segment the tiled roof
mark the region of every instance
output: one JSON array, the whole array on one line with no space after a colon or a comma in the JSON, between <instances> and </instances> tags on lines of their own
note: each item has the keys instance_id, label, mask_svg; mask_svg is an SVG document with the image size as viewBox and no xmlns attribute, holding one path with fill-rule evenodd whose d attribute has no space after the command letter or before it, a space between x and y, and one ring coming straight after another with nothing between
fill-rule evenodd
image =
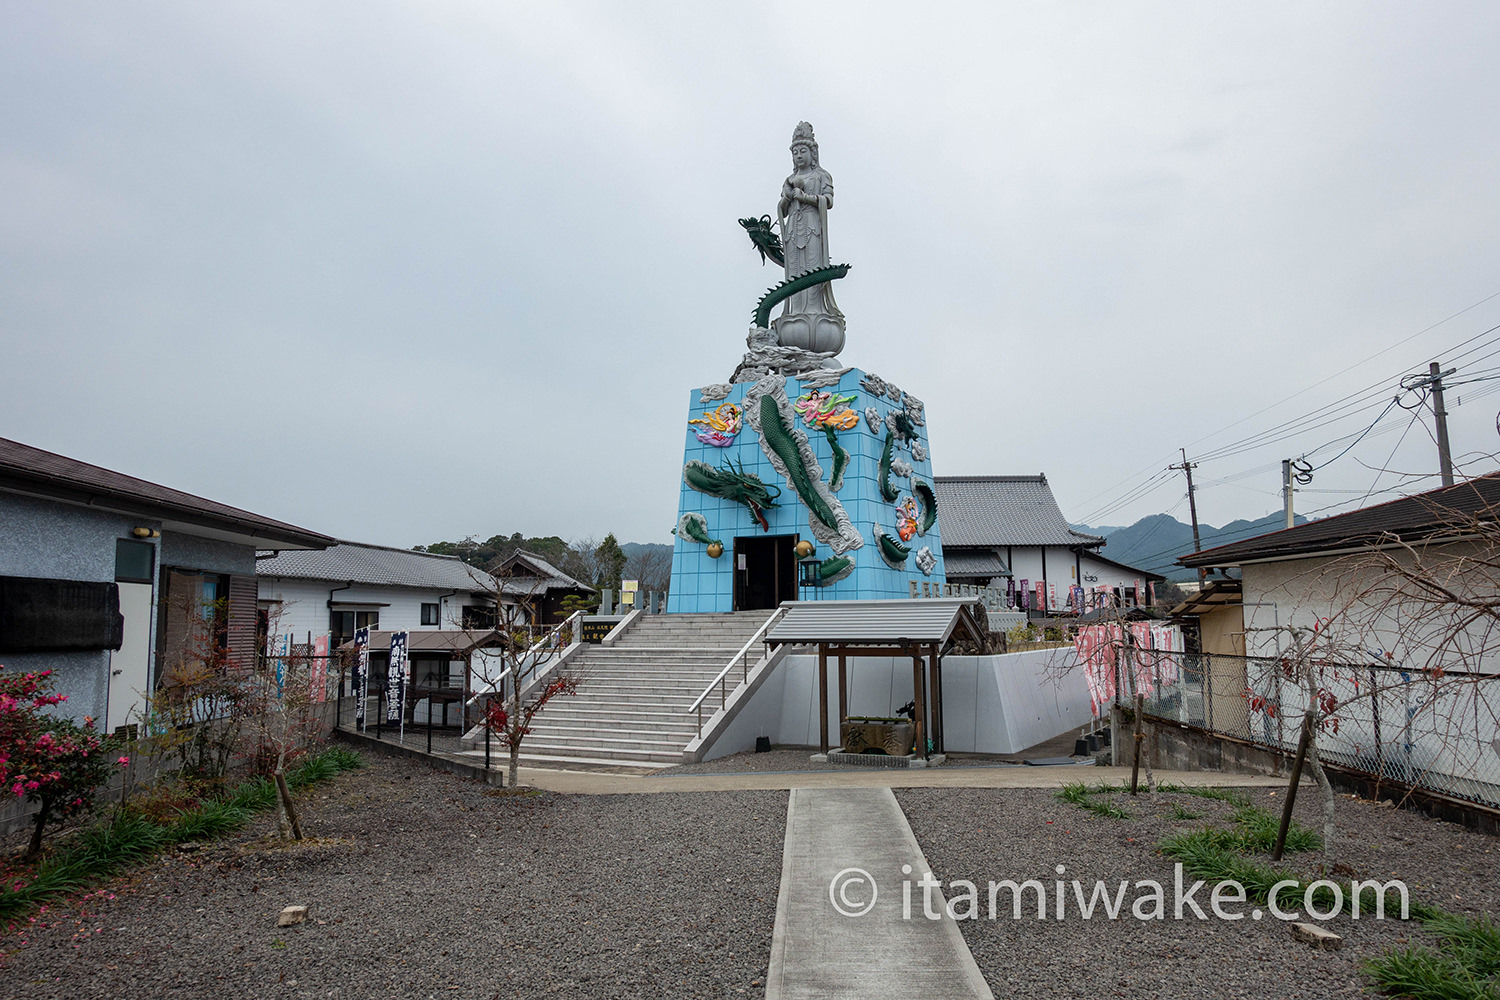
<instances>
[{"instance_id":1,"label":"tiled roof","mask_svg":"<svg viewBox=\"0 0 1500 1000\"><path fill-rule=\"evenodd\" d=\"M992 550L986 549L955 549L945 545L943 550L944 560L944 572L947 577L986 577L1005 576L1010 574L1010 570L1002 557Z\"/></svg>"},{"instance_id":2,"label":"tiled roof","mask_svg":"<svg viewBox=\"0 0 1500 1000\"><path fill-rule=\"evenodd\" d=\"M165 522L177 522L254 539L255 544L265 547L320 547L335 542L331 537L263 516L6 439L0 438L0 490L94 507Z\"/></svg>"},{"instance_id":3,"label":"tiled roof","mask_svg":"<svg viewBox=\"0 0 1500 1000\"><path fill-rule=\"evenodd\" d=\"M307 579L470 592L483 592L493 588L492 577L477 568L464 563L458 557L348 542L340 542L323 551L283 551L277 554L261 554L257 559L258 576Z\"/></svg>"},{"instance_id":4,"label":"tiled roof","mask_svg":"<svg viewBox=\"0 0 1500 1000\"><path fill-rule=\"evenodd\" d=\"M1017 476L935 477L934 484L941 535L944 546L971 546L1040 545L1093 547L1103 543L1104 539L1072 530L1061 512L1044 475Z\"/></svg>"},{"instance_id":5,"label":"tiled roof","mask_svg":"<svg viewBox=\"0 0 1500 1000\"><path fill-rule=\"evenodd\" d=\"M1469 481L1307 523L1184 556L1177 561L1187 567L1229 566L1282 556L1313 554L1399 540L1410 542L1444 534L1462 533L1464 525L1478 514L1492 520L1500 513L1500 473L1493 473Z\"/></svg>"},{"instance_id":6,"label":"tiled roof","mask_svg":"<svg viewBox=\"0 0 1500 1000\"><path fill-rule=\"evenodd\" d=\"M542 581L534 589L538 591L557 589L580 590L592 593L594 588L566 574L538 555L524 550L517 550L500 564L495 572L504 574L509 569L506 586L507 592L524 593L530 588L520 581L530 577L536 577Z\"/></svg>"}]
</instances>

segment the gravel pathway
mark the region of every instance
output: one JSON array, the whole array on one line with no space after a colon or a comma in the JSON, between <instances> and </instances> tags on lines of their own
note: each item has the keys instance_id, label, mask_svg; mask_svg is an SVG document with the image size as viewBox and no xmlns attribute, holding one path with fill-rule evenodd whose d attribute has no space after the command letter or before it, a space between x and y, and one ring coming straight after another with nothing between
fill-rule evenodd
<instances>
[{"instance_id":1,"label":"gravel pathway","mask_svg":"<svg viewBox=\"0 0 1500 1000\"><path fill-rule=\"evenodd\" d=\"M752 792L607 796L506 794L411 761L367 755L370 766L309 791L300 807L311 842L292 848L276 844L266 816L240 836L162 858L107 888L114 894L42 913L38 926L0 940L7 957L0 975L6 997L346 997L688 997L763 996L781 864L786 792ZM290 903L311 906L307 924L277 930L276 915Z\"/></svg>"},{"instance_id":2,"label":"gravel pathway","mask_svg":"<svg viewBox=\"0 0 1500 1000\"><path fill-rule=\"evenodd\" d=\"M1100 818L1057 800L1046 790L904 789L895 792L937 878L973 880L980 889L980 920L960 922L965 938L997 997L1202 997L1289 998L1359 996L1369 983L1359 963L1407 940L1426 941L1418 924L1341 917L1324 924L1346 938L1342 952L1319 952L1291 940L1288 930L1274 919L1233 921L1171 920L1173 864L1154 849L1163 836L1212 821L1228 827L1226 804L1184 795L1162 795L1157 805L1123 796L1116 800L1135 815L1130 821ZM1416 898L1460 913L1497 913L1500 895L1494 876L1500 865L1500 839L1343 795L1337 803L1335 862L1350 865L1360 877L1403 878ZM1088 893L1097 878L1117 887L1119 880L1155 879L1167 888L1166 921L1081 919L1070 893L1064 922L1050 920L1052 891L1057 864L1066 865L1064 880L1081 879ZM1034 895L1027 894L1028 919L1012 920L1008 892L1000 894L1000 919L988 920L986 885L991 879L1040 879L1049 889L1049 919L1036 921ZM1317 793L1303 790L1296 817L1309 826L1321 825ZM1269 789L1246 790L1257 804L1278 814L1280 799ZM1311 872L1318 859L1305 855L1289 855L1290 865ZM1173 817L1173 804L1205 816L1197 821ZM1127 912L1135 892L1126 895Z\"/></svg>"}]
</instances>

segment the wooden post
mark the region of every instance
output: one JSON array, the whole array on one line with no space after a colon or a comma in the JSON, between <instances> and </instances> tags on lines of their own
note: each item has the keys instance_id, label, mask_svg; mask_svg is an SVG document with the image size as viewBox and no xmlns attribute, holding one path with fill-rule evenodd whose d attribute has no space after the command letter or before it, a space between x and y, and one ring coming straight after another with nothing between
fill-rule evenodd
<instances>
[{"instance_id":1,"label":"wooden post","mask_svg":"<svg viewBox=\"0 0 1500 1000\"><path fill-rule=\"evenodd\" d=\"M933 644L930 649L929 673L931 680L931 691L933 707L933 740L935 748L938 753L944 752L943 702L939 650L937 645Z\"/></svg>"},{"instance_id":2,"label":"wooden post","mask_svg":"<svg viewBox=\"0 0 1500 1000\"><path fill-rule=\"evenodd\" d=\"M847 679L846 656L842 649L838 654L839 716L841 724L848 716L847 705Z\"/></svg>"},{"instance_id":3,"label":"wooden post","mask_svg":"<svg viewBox=\"0 0 1500 1000\"><path fill-rule=\"evenodd\" d=\"M1142 720L1144 705L1143 695L1137 694L1134 703L1134 749L1131 779L1131 796L1138 795L1138 777L1141 760L1142 746L1145 737L1142 728Z\"/></svg>"},{"instance_id":4,"label":"wooden post","mask_svg":"<svg viewBox=\"0 0 1500 1000\"><path fill-rule=\"evenodd\" d=\"M299 841L303 839L303 834L291 795L282 771L278 769L274 774L274 780L294 838Z\"/></svg>"},{"instance_id":5,"label":"wooden post","mask_svg":"<svg viewBox=\"0 0 1500 1000\"><path fill-rule=\"evenodd\" d=\"M1291 773L1289 786L1285 796L1282 815L1272 856L1273 863L1282 860L1286 837L1292 817L1295 800L1304 764L1311 742L1313 731L1310 719L1304 714L1303 727Z\"/></svg>"},{"instance_id":6,"label":"wooden post","mask_svg":"<svg viewBox=\"0 0 1500 1000\"><path fill-rule=\"evenodd\" d=\"M826 644L820 644L818 658L819 682L819 727L821 752L826 754L830 751L828 717L827 648Z\"/></svg>"},{"instance_id":7,"label":"wooden post","mask_svg":"<svg viewBox=\"0 0 1500 1000\"><path fill-rule=\"evenodd\" d=\"M913 659L913 670L915 711L913 716L916 728L916 754L925 759L927 755L926 750L927 726L925 687L922 659L916 647L907 647Z\"/></svg>"}]
</instances>

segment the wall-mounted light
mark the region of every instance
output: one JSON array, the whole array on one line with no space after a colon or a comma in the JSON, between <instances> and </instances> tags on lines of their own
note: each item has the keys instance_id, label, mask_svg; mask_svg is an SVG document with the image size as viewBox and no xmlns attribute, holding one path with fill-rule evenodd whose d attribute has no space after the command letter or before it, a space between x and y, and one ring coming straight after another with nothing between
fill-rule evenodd
<instances>
[{"instance_id":1,"label":"wall-mounted light","mask_svg":"<svg viewBox=\"0 0 1500 1000\"><path fill-rule=\"evenodd\" d=\"M159 530L147 527L133 527L131 533L134 537L143 539L150 538L159 538L160 534Z\"/></svg>"}]
</instances>

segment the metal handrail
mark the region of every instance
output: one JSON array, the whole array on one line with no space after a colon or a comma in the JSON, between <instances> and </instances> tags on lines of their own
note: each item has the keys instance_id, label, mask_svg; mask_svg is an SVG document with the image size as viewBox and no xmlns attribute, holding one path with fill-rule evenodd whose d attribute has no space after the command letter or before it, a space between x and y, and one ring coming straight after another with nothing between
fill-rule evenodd
<instances>
[{"instance_id":1,"label":"metal handrail","mask_svg":"<svg viewBox=\"0 0 1500 1000\"><path fill-rule=\"evenodd\" d=\"M560 634L564 629L573 624L575 620L581 620L585 612L581 610L575 612L548 632L529 649L527 655L534 653L553 640L554 635Z\"/></svg>"},{"instance_id":2,"label":"metal handrail","mask_svg":"<svg viewBox=\"0 0 1500 1000\"><path fill-rule=\"evenodd\" d=\"M578 621L584 616L585 612L580 609L554 627L528 649L525 656L529 657L541 650L553 641L554 637L561 634L563 630ZM513 674L511 668L506 668L499 677L492 679L485 690L475 692L465 703L466 708L483 696L493 694L501 683ZM500 689L503 697L503 688ZM520 678L515 682L520 683Z\"/></svg>"},{"instance_id":3,"label":"metal handrail","mask_svg":"<svg viewBox=\"0 0 1500 1000\"><path fill-rule=\"evenodd\" d=\"M787 611L787 607L778 607L771 617L761 626L709 684L688 710L697 714L697 734L701 739L702 731L702 705L717 684L720 694L720 711L727 705L727 690L726 679L731 670L745 657L750 649L759 642L763 641L763 637L769 630ZM748 661L743 663L742 679L739 686L748 682Z\"/></svg>"}]
</instances>

